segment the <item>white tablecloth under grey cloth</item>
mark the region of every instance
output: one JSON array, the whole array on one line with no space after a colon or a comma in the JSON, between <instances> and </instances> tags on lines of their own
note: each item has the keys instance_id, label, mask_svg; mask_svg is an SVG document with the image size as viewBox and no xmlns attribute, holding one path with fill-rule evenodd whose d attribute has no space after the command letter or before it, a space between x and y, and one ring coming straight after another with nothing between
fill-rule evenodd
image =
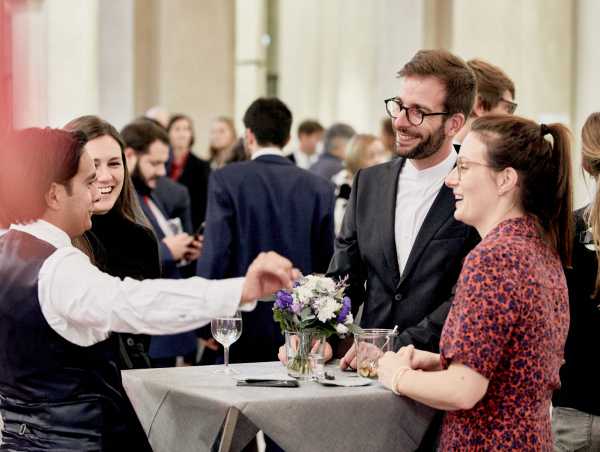
<instances>
[{"instance_id":1,"label":"white tablecloth under grey cloth","mask_svg":"<svg viewBox=\"0 0 600 452\"><path fill-rule=\"evenodd\" d=\"M362 387L326 387L314 382L303 383L297 388L239 387L232 377L215 374L216 365L182 368L123 371L124 385L155 452L210 451L220 440L220 450L239 452L261 430L288 452L385 451L412 451L418 446L434 414L434 410L408 399L395 395L378 384ZM232 366L242 374L254 375L280 373L283 378L286 374L281 363L252 363ZM340 372L329 365L327 371Z\"/></svg>"}]
</instances>

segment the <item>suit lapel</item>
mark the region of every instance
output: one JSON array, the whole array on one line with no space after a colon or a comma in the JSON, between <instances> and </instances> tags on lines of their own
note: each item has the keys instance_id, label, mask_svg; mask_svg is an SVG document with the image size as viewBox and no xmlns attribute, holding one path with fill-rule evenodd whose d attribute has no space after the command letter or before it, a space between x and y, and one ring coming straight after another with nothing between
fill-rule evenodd
<instances>
[{"instance_id":1,"label":"suit lapel","mask_svg":"<svg viewBox=\"0 0 600 452\"><path fill-rule=\"evenodd\" d=\"M383 213L383 221L384 229L382 237L382 246L387 267L392 271L394 286L399 284L400 278L396 248L395 237L395 214L399 175L406 161L404 158L397 158L390 167L389 181L386 185L386 190L384 194L383 206L385 206Z\"/></svg>"},{"instance_id":2,"label":"suit lapel","mask_svg":"<svg viewBox=\"0 0 600 452\"><path fill-rule=\"evenodd\" d=\"M405 268L400 279L399 286L411 272L425 249L440 228L454 212L454 197L451 190L444 184L436 197L432 206L429 210L415 240Z\"/></svg>"}]
</instances>

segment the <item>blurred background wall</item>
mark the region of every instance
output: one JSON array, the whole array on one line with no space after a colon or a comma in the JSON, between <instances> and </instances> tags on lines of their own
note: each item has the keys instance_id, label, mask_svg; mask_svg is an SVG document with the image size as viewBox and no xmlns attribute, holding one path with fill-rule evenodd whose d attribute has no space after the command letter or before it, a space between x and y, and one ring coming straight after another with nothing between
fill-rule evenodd
<instances>
[{"instance_id":1,"label":"blurred background wall","mask_svg":"<svg viewBox=\"0 0 600 452\"><path fill-rule=\"evenodd\" d=\"M480 57L503 68L515 82L519 114L542 122L563 121L572 128L577 146L580 128L589 113L600 109L600 91L595 85L600 76L600 30L595 21L600 15L600 2L591 0L421 0L197 0L0 0L10 5L8 16L12 34L14 118L15 125L60 125L81 114L99 114L119 127L156 104L172 112L186 112L195 120L197 154L206 152L210 120L220 114L234 117L241 132L241 116L250 102L260 95L277 95L291 107L297 125L303 118L316 118L326 126L335 121L346 121L362 132L377 132L379 122L384 115L383 99L398 92L397 70L420 48L445 47L466 59ZM586 186L577 170L576 204L581 205L586 199ZM579 152L574 152L574 162L579 168Z\"/></svg>"}]
</instances>

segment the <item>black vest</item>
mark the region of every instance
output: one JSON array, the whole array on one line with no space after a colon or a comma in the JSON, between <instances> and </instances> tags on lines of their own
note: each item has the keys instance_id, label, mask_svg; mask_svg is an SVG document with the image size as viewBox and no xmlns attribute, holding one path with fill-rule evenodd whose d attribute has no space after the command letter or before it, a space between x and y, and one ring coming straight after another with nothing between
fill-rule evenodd
<instances>
[{"instance_id":1,"label":"black vest","mask_svg":"<svg viewBox=\"0 0 600 452\"><path fill-rule=\"evenodd\" d=\"M47 323L41 311L38 296L38 275L43 263L56 250L53 246L26 233L10 230L0 240L0 411L5 421L4 446L11 450L123 450L129 447L133 450L150 450L145 436L122 386L120 373L115 362L116 345L112 337L90 347L77 346L56 333Z\"/></svg>"}]
</instances>

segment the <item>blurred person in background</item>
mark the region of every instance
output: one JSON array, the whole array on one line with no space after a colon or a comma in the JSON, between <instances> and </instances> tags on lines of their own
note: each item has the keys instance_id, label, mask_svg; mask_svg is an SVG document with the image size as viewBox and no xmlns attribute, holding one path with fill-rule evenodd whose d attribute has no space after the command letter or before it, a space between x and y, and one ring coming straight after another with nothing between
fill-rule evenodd
<instances>
[{"instance_id":1,"label":"blurred person in background","mask_svg":"<svg viewBox=\"0 0 600 452\"><path fill-rule=\"evenodd\" d=\"M267 248L294 260L295 264L304 274L321 273L326 270L333 251L334 229L333 217L334 193L332 184L296 166L283 154L282 149L289 141L292 115L286 105L277 98L259 98L250 105L244 116L245 142L252 156L250 161L233 163L211 173L209 189L204 248L197 267L198 275L209 278L217 278L244 274L247 267L254 257ZM261 303L252 315L243 314L243 333L231 351L231 362L259 362L276 360L278 348L283 342L283 336L277 323L273 320L272 303Z\"/></svg>"},{"instance_id":2,"label":"blurred person in background","mask_svg":"<svg viewBox=\"0 0 600 452\"><path fill-rule=\"evenodd\" d=\"M192 262L198 258L201 250L201 243L198 238L183 231L180 218L170 218L163 202L154 193L159 179L166 175L165 164L168 158L168 136L164 130L150 121L138 120L125 126L121 132L126 147L125 152L133 183L142 209L160 242L160 255L163 278L179 279L184 276L179 269L184 262ZM172 367L181 362L180 356L186 364L196 364L197 343L195 331L166 336L152 336L149 353L153 367Z\"/></svg>"},{"instance_id":3,"label":"blurred person in background","mask_svg":"<svg viewBox=\"0 0 600 452\"><path fill-rule=\"evenodd\" d=\"M239 138L233 146L231 150L231 155L226 164L244 161L249 160L250 156L248 151L246 148L243 138Z\"/></svg>"},{"instance_id":4,"label":"blurred person in background","mask_svg":"<svg viewBox=\"0 0 600 452\"><path fill-rule=\"evenodd\" d=\"M336 235L340 230L347 203L349 199L354 176L359 170L375 165L386 162L386 152L382 142L373 135L369 134L356 134L348 143L344 163L344 169L333 176L332 180L336 187L335 226L335 231Z\"/></svg>"},{"instance_id":5,"label":"blurred person in background","mask_svg":"<svg viewBox=\"0 0 600 452\"><path fill-rule=\"evenodd\" d=\"M600 113L596 112L588 117L582 129L582 167L593 179L596 184L596 191L592 203L574 212L575 230L572 267L565 269L569 291L570 309L570 326L565 348L565 362L560 371L561 386L555 392L553 398L552 425L554 436L554 451L600 451L600 366L596 358L600 344L600 275L598 271L598 263L600 248L600 193L598 193L598 179L600 175Z\"/></svg>"},{"instance_id":6,"label":"blurred person in background","mask_svg":"<svg viewBox=\"0 0 600 452\"><path fill-rule=\"evenodd\" d=\"M383 144L385 151L385 156L388 161L395 157L395 153L396 135L393 127L393 123L391 118L383 118L380 123L380 130L379 139Z\"/></svg>"},{"instance_id":7,"label":"blurred person in background","mask_svg":"<svg viewBox=\"0 0 600 452\"><path fill-rule=\"evenodd\" d=\"M324 135L323 144L323 151L316 162L310 167L310 171L330 181L333 176L343 169L343 163L345 156L345 152L348 141L356 134L355 130L349 125L341 123L336 123L327 129Z\"/></svg>"},{"instance_id":8,"label":"blurred person in background","mask_svg":"<svg viewBox=\"0 0 600 452\"><path fill-rule=\"evenodd\" d=\"M475 103L471 113L465 124L461 130L456 136L454 142L454 147L458 153L460 149L460 145L470 130L473 121L480 117L495 114L512 114L516 111L517 105L515 102L515 86L513 81L498 67L480 59L473 59L466 62L475 75L477 82L477 93Z\"/></svg>"},{"instance_id":9,"label":"blurred person in background","mask_svg":"<svg viewBox=\"0 0 600 452\"><path fill-rule=\"evenodd\" d=\"M298 141L298 147L294 149L288 157L299 167L307 170L317 161L319 156L318 147L323 135L324 129L318 121L312 120L304 120L298 127L297 133Z\"/></svg>"},{"instance_id":10,"label":"blurred person in background","mask_svg":"<svg viewBox=\"0 0 600 452\"><path fill-rule=\"evenodd\" d=\"M144 116L150 119L154 120L158 123L164 128L166 129L169 121L170 116L168 110L161 106L153 106L144 113Z\"/></svg>"},{"instance_id":11,"label":"blurred person in background","mask_svg":"<svg viewBox=\"0 0 600 452\"><path fill-rule=\"evenodd\" d=\"M168 176L173 180L187 187L191 201L192 226L194 231L198 230L205 218L208 181L211 168L209 163L195 156L192 151L192 147L195 141L193 123L190 117L182 114L175 114L170 119L167 126L171 148L173 152L173 157Z\"/></svg>"},{"instance_id":12,"label":"blurred person in background","mask_svg":"<svg viewBox=\"0 0 600 452\"><path fill-rule=\"evenodd\" d=\"M233 120L230 118L221 116L215 119L210 126L209 137L209 160L212 169L217 169L223 167L231 157L231 148L236 142L237 138L237 134Z\"/></svg>"}]
</instances>

